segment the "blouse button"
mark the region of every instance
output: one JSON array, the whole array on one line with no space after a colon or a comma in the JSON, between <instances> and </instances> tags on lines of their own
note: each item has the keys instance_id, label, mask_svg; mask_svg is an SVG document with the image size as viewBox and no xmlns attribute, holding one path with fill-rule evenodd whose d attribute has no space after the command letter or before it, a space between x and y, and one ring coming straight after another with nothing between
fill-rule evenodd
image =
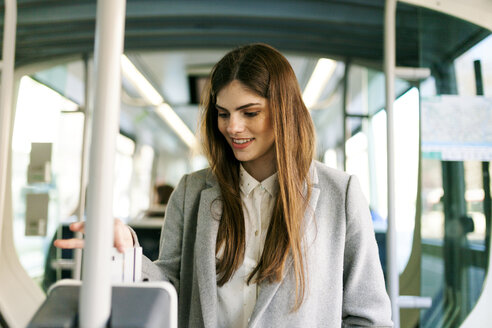
<instances>
[{"instance_id":1,"label":"blouse button","mask_svg":"<svg viewBox=\"0 0 492 328\"><path fill-rule=\"evenodd\" d=\"M258 236L259 232L257 229L255 232L255 236Z\"/></svg>"}]
</instances>

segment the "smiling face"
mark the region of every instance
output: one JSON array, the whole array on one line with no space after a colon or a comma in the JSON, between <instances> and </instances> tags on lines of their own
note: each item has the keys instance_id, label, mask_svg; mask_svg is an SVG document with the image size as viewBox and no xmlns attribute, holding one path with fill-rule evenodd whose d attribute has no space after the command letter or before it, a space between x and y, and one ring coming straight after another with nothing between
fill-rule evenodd
<instances>
[{"instance_id":1,"label":"smiling face","mask_svg":"<svg viewBox=\"0 0 492 328\"><path fill-rule=\"evenodd\" d=\"M256 94L245 87L241 82L234 80L219 91L217 95L216 106L218 113L218 128L231 147L237 160L242 162L244 168L254 177L260 181L268 177L275 172L275 150L274 143L275 139L272 124L270 117L270 112L267 99Z\"/></svg>"}]
</instances>

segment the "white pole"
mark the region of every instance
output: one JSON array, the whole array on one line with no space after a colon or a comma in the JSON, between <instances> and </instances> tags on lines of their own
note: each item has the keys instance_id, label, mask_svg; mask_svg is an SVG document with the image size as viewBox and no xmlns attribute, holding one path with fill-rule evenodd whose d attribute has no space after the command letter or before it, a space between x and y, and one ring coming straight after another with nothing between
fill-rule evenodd
<instances>
[{"instance_id":1,"label":"white pole","mask_svg":"<svg viewBox=\"0 0 492 328\"><path fill-rule=\"evenodd\" d=\"M3 37L1 72L0 103L0 231L3 225L3 219L5 211L5 202L7 186L7 161L9 160L10 142L10 137L12 117L12 108L13 86L14 75L15 53L16 30L17 12L17 4L15 0L5 0L4 28Z\"/></svg>"},{"instance_id":2,"label":"white pole","mask_svg":"<svg viewBox=\"0 0 492 328\"><path fill-rule=\"evenodd\" d=\"M88 202L84 261L82 275L83 279L79 309L79 325L83 328L105 328L110 316L111 304L110 259L113 242L113 177L116 139L119 127L119 120L121 81L121 71L120 60L123 49L125 13L126 0L98 0L97 8L95 44L95 92L89 170L89 179L87 195Z\"/></svg>"},{"instance_id":3,"label":"white pole","mask_svg":"<svg viewBox=\"0 0 492 328\"><path fill-rule=\"evenodd\" d=\"M394 161L394 141L393 106L395 95L394 79L395 77L395 40L396 0L386 0L385 9L384 34L384 63L386 94L387 130L387 184L388 206L388 217L387 240L387 269L388 291L391 300L392 312L392 316L395 328L399 328L400 324L398 298L399 296L399 275L397 263L397 243L395 215L395 184Z\"/></svg>"},{"instance_id":4,"label":"white pole","mask_svg":"<svg viewBox=\"0 0 492 328\"><path fill-rule=\"evenodd\" d=\"M77 221L81 222L84 220L86 199L87 177L88 151L88 146L90 138L89 132L89 125L91 117L89 107L89 90L90 86L89 79L89 61L88 56L84 56L84 80L85 84L84 93L84 121L83 134L80 177L79 200L79 207L77 211ZM72 272L72 279L81 280L82 250L80 249L74 249L74 264ZM75 235L76 238L83 238L82 233L78 232Z\"/></svg>"}]
</instances>

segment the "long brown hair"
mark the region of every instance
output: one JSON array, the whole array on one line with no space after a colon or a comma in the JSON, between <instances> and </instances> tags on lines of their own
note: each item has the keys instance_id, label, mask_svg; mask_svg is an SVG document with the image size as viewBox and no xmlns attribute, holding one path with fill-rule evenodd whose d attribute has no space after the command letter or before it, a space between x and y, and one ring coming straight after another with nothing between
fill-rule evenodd
<instances>
[{"instance_id":1,"label":"long brown hair","mask_svg":"<svg viewBox=\"0 0 492 328\"><path fill-rule=\"evenodd\" d=\"M302 247L302 222L311 192L308 176L310 165L313 159L315 142L314 129L310 114L304 104L296 77L286 58L275 49L265 44L252 44L235 49L224 56L213 68L208 85L204 93L201 122L201 129L204 151L208 158L213 172L220 186L223 205L223 211L219 226L216 247L216 254L223 246L223 254L216 264L219 287L226 283L243 262L245 250L245 226L239 187L239 164L226 140L218 128L218 114L215 106L218 92L234 80L238 81L253 92L267 99L275 137L276 165L278 173L279 190L260 261L249 277L248 284L254 278L257 283L264 282L281 281L288 254L291 252L296 283L296 298L294 309L298 309L304 299L305 283L305 271Z\"/></svg>"}]
</instances>

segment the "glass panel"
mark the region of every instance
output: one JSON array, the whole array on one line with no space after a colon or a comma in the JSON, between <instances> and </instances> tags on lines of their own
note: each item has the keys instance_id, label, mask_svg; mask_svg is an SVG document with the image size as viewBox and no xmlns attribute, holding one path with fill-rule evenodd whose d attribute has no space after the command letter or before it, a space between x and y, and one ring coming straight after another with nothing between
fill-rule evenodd
<instances>
[{"instance_id":1,"label":"glass panel","mask_svg":"<svg viewBox=\"0 0 492 328\"><path fill-rule=\"evenodd\" d=\"M351 64L349 72L348 99L347 114L373 114L385 107L385 90L384 73L373 69ZM395 97L399 97L408 90L411 86L409 82L398 78L395 79Z\"/></svg>"},{"instance_id":2,"label":"glass panel","mask_svg":"<svg viewBox=\"0 0 492 328\"><path fill-rule=\"evenodd\" d=\"M492 98L492 56L489 55L492 53L492 36L489 36L476 45L471 49L455 60L454 65L456 72L456 79L458 87L458 93L461 95L476 95L477 93L474 70L474 61L479 60L482 68L482 79L484 95Z\"/></svg>"},{"instance_id":3,"label":"glass panel","mask_svg":"<svg viewBox=\"0 0 492 328\"><path fill-rule=\"evenodd\" d=\"M23 77L20 84L16 112L12 146L12 183L14 218L14 242L21 262L29 275L37 281L41 283L45 272L46 258L54 234L60 222L70 216L76 209L78 202L82 132L84 119L83 114L74 112L78 106L52 90L28 77ZM43 225L39 224L39 229L33 232L30 228L32 224L26 225L26 221L32 206L26 210L27 205L36 195L43 197L38 199L35 210L40 212ZM33 171L33 163L31 159L31 154L35 161L37 156L46 156L47 165L44 161L42 167L44 175L36 182L27 178ZM48 153L42 152L36 155L32 151L32 143L43 143L47 145ZM61 111L70 111L65 115ZM47 206L47 214L43 213Z\"/></svg>"},{"instance_id":4,"label":"glass panel","mask_svg":"<svg viewBox=\"0 0 492 328\"><path fill-rule=\"evenodd\" d=\"M131 189L131 201L130 217L134 218L142 211L148 209L151 204L150 193L152 189L153 185L151 180L152 176L152 168L154 157L154 150L149 145L144 145L138 148L133 161L135 169L134 170L134 176Z\"/></svg>"},{"instance_id":5,"label":"glass panel","mask_svg":"<svg viewBox=\"0 0 492 328\"><path fill-rule=\"evenodd\" d=\"M477 162L468 161L464 163L465 187L465 194L466 210L467 214L463 220L463 227L465 231L466 241L466 248L464 251L464 264L463 279L466 284L466 296L464 306L469 313L477 301L480 295L486 271L486 252L485 241L486 219L484 213L484 191L483 186L482 163Z\"/></svg>"},{"instance_id":6,"label":"glass panel","mask_svg":"<svg viewBox=\"0 0 492 328\"><path fill-rule=\"evenodd\" d=\"M479 103L472 99L477 93L473 61L481 59L484 93L490 97L492 89L492 67L489 54L492 50L490 32L460 19L421 8L410 7L419 21L419 57L416 66L430 68L432 76L420 84L422 98L422 136L421 191L421 260L420 293L433 299L431 308L421 311L420 327L459 327L474 306L481 292L485 275L487 252L484 243L489 225L484 212L483 162L478 162L477 157L488 161L492 150L486 140L487 128L481 130L477 126L477 133L473 136L474 142L483 137L479 142L483 152L478 152L474 145L468 145L467 141L471 135L459 127L469 126L467 115ZM436 144L433 151L424 149L429 143L437 140L444 135L444 131L450 131L446 143ZM435 111L428 111L430 101L434 101ZM446 98L453 106L443 106ZM427 130L432 121L436 128ZM430 140L428 131L432 132L434 139ZM484 127L488 124L486 116L483 121ZM450 94L457 98L444 97ZM443 152L446 146L450 153ZM429 117L435 113L434 120Z\"/></svg>"},{"instance_id":7,"label":"glass panel","mask_svg":"<svg viewBox=\"0 0 492 328\"><path fill-rule=\"evenodd\" d=\"M417 189L418 159L419 125L419 94L417 88L413 88L396 100L394 106L394 135L395 157L395 208L398 246L397 250L399 271L403 272L407 264L411 252L414 230ZM370 162L372 163L371 172L371 193L370 202L373 213L375 231L386 231L387 205L387 169L386 120L386 113L383 109L371 118L368 128L370 132L371 140Z\"/></svg>"},{"instance_id":8,"label":"glass panel","mask_svg":"<svg viewBox=\"0 0 492 328\"><path fill-rule=\"evenodd\" d=\"M419 134L419 94L417 88L413 88L396 100L394 106L394 144L395 186L395 212L397 236L397 244L398 266L401 273L406 266L411 252L414 232L416 205L418 174Z\"/></svg>"},{"instance_id":9,"label":"glass panel","mask_svg":"<svg viewBox=\"0 0 492 328\"><path fill-rule=\"evenodd\" d=\"M437 160L422 158L422 181L421 192L422 198L421 237L424 244L428 243L432 244L441 243L444 236L444 214L442 200L443 193L442 180L441 178L442 174L441 163ZM423 255L425 257L425 251Z\"/></svg>"},{"instance_id":10,"label":"glass panel","mask_svg":"<svg viewBox=\"0 0 492 328\"><path fill-rule=\"evenodd\" d=\"M421 259L421 296L432 297L434 301L442 299L443 295L444 265L444 260L442 252L442 248L444 235L444 210L442 200L443 194L441 161L437 160L423 158L421 172L421 196L422 200L421 227L422 252ZM422 321L429 320L426 313L423 317Z\"/></svg>"},{"instance_id":11,"label":"glass panel","mask_svg":"<svg viewBox=\"0 0 492 328\"><path fill-rule=\"evenodd\" d=\"M373 169L371 173L371 207L382 219L377 227L375 224L375 229L379 231L386 231L387 205L387 160L386 156L387 152L386 123L386 112L383 110L377 113L371 118L370 125L370 135L373 141L373 150L371 154L371 161Z\"/></svg>"},{"instance_id":12,"label":"glass panel","mask_svg":"<svg viewBox=\"0 0 492 328\"><path fill-rule=\"evenodd\" d=\"M114 189L113 212L115 217L119 218L126 222L129 220L130 216L131 199L130 198L131 194L130 190L133 170L133 156L135 149L135 145L134 141L120 134L117 136L116 148Z\"/></svg>"},{"instance_id":13,"label":"glass panel","mask_svg":"<svg viewBox=\"0 0 492 328\"><path fill-rule=\"evenodd\" d=\"M332 153L330 165L339 169L343 169L343 151L342 147L343 143L343 114L343 83L340 82L343 77L344 64L340 63L335 73L331 83L335 84L326 97L322 97L321 104L318 108L311 110L311 114L316 131L317 147L317 158L324 161L325 154L328 150Z\"/></svg>"},{"instance_id":14,"label":"glass panel","mask_svg":"<svg viewBox=\"0 0 492 328\"><path fill-rule=\"evenodd\" d=\"M472 220L469 224L470 231L467 235L468 240L472 245L485 247L485 233L486 221L484 211L484 195L482 169L482 162L470 161L464 163L465 175L465 184L466 188L465 193L465 198L468 216Z\"/></svg>"},{"instance_id":15,"label":"glass panel","mask_svg":"<svg viewBox=\"0 0 492 328\"><path fill-rule=\"evenodd\" d=\"M348 77L347 104L347 108L346 110L348 114L359 115L368 115L368 69L357 65L350 65L349 68Z\"/></svg>"},{"instance_id":16,"label":"glass panel","mask_svg":"<svg viewBox=\"0 0 492 328\"><path fill-rule=\"evenodd\" d=\"M34 74L33 78L42 83L47 85L54 90L55 90L69 99L79 104L84 104L84 64L81 60L63 65L59 65L46 70L41 71Z\"/></svg>"},{"instance_id":17,"label":"glass panel","mask_svg":"<svg viewBox=\"0 0 492 328\"><path fill-rule=\"evenodd\" d=\"M369 176L368 153L368 141L366 133L362 132L359 132L346 141L346 171L347 173L356 175L360 183L363 192L367 200L370 200L369 193Z\"/></svg>"},{"instance_id":18,"label":"glass panel","mask_svg":"<svg viewBox=\"0 0 492 328\"><path fill-rule=\"evenodd\" d=\"M59 195L57 200L59 203L59 214L62 221L67 221L67 218L74 214L78 206L79 199L80 185L81 159L83 136L84 114L79 112L69 113L60 115L59 128L59 136L54 145L53 162L53 169L56 179L56 185Z\"/></svg>"}]
</instances>

